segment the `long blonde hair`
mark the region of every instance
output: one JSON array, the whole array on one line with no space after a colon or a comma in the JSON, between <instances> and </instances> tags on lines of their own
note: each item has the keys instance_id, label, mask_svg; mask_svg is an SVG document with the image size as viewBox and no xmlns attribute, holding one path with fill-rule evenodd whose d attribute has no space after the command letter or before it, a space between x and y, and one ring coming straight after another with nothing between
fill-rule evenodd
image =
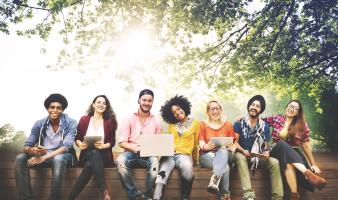
<instances>
[{"instance_id":1,"label":"long blonde hair","mask_svg":"<svg viewBox=\"0 0 338 200\"><path fill-rule=\"evenodd\" d=\"M210 100L207 104L206 111L208 120L207 118L207 121L208 125L211 121L209 115L209 113L208 113L210 109L210 104L213 103L217 103L221 110L221 115L219 120L219 124L223 124L224 122L223 117L222 119L223 115L223 108L221 104L216 100Z\"/></svg>"}]
</instances>

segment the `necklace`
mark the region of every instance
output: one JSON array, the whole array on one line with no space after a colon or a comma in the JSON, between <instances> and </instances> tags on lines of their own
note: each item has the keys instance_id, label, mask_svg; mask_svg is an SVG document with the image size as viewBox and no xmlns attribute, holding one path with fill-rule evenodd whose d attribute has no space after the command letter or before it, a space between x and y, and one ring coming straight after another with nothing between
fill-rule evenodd
<instances>
[{"instance_id":1,"label":"necklace","mask_svg":"<svg viewBox=\"0 0 338 200\"><path fill-rule=\"evenodd\" d=\"M181 137L185 131L189 129L192 123L192 119L190 118L189 118L184 122L179 122L175 124L175 128L179 134Z\"/></svg>"}]
</instances>

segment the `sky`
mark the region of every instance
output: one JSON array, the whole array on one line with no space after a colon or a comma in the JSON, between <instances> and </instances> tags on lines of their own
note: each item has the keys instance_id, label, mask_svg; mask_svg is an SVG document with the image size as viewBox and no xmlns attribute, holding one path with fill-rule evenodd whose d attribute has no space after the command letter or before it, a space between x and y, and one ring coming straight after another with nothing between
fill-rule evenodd
<instances>
[{"instance_id":1,"label":"sky","mask_svg":"<svg viewBox=\"0 0 338 200\"><path fill-rule=\"evenodd\" d=\"M55 62L62 44L62 41L53 40L47 44L38 38L29 39L24 37L19 37L13 34L8 36L0 34L0 57L1 63L0 72L1 76L0 81L0 89L2 93L0 100L1 109L0 116L0 126L9 123L14 126L16 131L22 130L29 134L31 127L36 120L48 116L43 103L49 94L54 93L61 93L68 99L69 107L64 111L75 119L79 119L85 112L95 96L101 94L105 94L110 100L113 107L117 113L126 113L131 111L137 109L137 93L131 96L123 91L124 85L117 80L111 80L111 73L107 72L100 75L99 79L92 83L84 85L82 84L97 74L90 72L83 73L76 69L70 68L55 71L49 70L46 66ZM43 55L40 51L42 47L47 47L47 53ZM137 89L140 89L148 86L140 84ZM156 103L153 110L159 110ZM122 118L125 114L120 114L117 118ZM107 69L112 71L113 69Z\"/></svg>"}]
</instances>

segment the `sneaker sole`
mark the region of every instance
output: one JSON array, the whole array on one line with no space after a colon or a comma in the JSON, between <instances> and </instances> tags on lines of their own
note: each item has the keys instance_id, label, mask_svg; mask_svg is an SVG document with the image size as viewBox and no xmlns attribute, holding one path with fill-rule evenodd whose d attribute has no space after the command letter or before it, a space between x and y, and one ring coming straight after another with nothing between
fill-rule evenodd
<instances>
[{"instance_id":1,"label":"sneaker sole","mask_svg":"<svg viewBox=\"0 0 338 200\"><path fill-rule=\"evenodd\" d=\"M216 194L218 195L219 193L218 189L212 187L208 187L207 190L209 193Z\"/></svg>"}]
</instances>

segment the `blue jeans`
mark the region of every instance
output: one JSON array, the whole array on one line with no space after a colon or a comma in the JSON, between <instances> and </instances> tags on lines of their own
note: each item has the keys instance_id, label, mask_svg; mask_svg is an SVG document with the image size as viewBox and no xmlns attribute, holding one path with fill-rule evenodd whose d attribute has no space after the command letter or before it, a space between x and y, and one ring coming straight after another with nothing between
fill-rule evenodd
<instances>
[{"instance_id":1,"label":"blue jeans","mask_svg":"<svg viewBox=\"0 0 338 200\"><path fill-rule=\"evenodd\" d=\"M135 153L127 151L126 151L122 153L121 153L116 160L117 168L120 178L122 184L126 190L129 197L133 198L141 194L141 192L137 190L136 185L131 172L131 168L140 167L145 167L147 170L146 191L145 194L148 197L152 197L153 192L153 188L156 176L158 172L159 161L157 157L140 157Z\"/></svg>"},{"instance_id":2,"label":"blue jeans","mask_svg":"<svg viewBox=\"0 0 338 200\"><path fill-rule=\"evenodd\" d=\"M200 155L200 160L199 160L201 167L213 169L213 174L217 175L217 176L221 177L221 181L219 187L220 194L228 194L230 193L229 188L229 178L230 168L228 163L231 162L231 156L228 156L231 154L228 150L223 148L220 148L215 152L210 151Z\"/></svg>"},{"instance_id":3,"label":"blue jeans","mask_svg":"<svg viewBox=\"0 0 338 200\"><path fill-rule=\"evenodd\" d=\"M191 192L192 184L194 178L193 171L193 163L191 155L180 154L176 154L176 155L168 157L165 157L161 158L161 162L160 169L155 182L156 182L156 187L158 187L158 183L165 185L167 182L174 167L178 168L181 174L182 178L181 191L183 198L189 198Z\"/></svg>"},{"instance_id":4,"label":"blue jeans","mask_svg":"<svg viewBox=\"0 0 338 200\"><path fill-rule=\"evenodd\" d=\"M43 163L33 166L35 168L52 167L52 177L51 190L49 198L51 200L58 200L62 198L60 197L61 191L61 186L67 166L71 166L73 159L71 153L65 153L54 156L53 158L49 159ZM19 199L33 199L32 187L31 185L29 168L27 165L27 161L30 157L24 153L20 153L22 154L17 155L15 163L15 173L16 185L18 189Z\"/></svg>"}]
</instances>

